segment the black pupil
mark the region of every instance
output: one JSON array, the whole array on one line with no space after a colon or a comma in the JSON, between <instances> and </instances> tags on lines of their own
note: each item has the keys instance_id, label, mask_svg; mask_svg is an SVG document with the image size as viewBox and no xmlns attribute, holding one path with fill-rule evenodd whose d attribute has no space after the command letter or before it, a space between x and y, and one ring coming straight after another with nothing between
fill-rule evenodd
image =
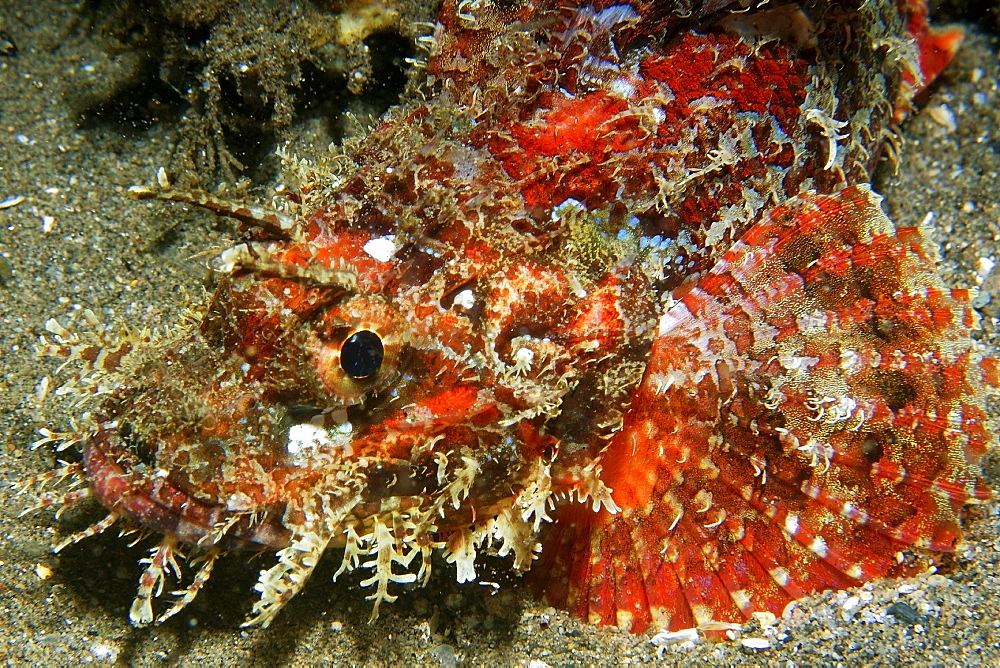
<instances>
[{"instance_id":1,"label":"black pupil","mask_svg":"<svg viewBox=\"0 0 1000 668\"><path fill-rule=\"evenodd\" d=\"M356 379L364 379L377 373L381 366L384 356L384 349L380 337L374 332L367 330L360 330L351 335L342 345L340 359L341 366L347 375Z\"/></svg>"}]
</instances>

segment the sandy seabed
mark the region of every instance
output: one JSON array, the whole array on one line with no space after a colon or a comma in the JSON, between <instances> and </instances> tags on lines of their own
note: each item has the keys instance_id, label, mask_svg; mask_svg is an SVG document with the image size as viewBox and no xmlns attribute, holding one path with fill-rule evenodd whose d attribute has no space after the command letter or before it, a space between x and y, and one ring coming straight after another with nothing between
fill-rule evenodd
<instances>
[{"instance_id":1,"label":"sandy seabed","mask_svg":"<svg viewBox=\"0 0 1000 668\"><path fill-rule=\"evenodd\" d=\"M941 573L820 595L799 603L791 614L767 629L749 625L742 637L768 640L769 649L754 649L739 643L656 646L649 637L590 627L536 601L500 564L486 564L488 585L456 585L449 568L440 568L428 587L405 595L369 625L370 606L355 579L332 584L337 558L325 560L307 587L266 630L239 628L256 597L251 587L269 559L225 558L196 602L164 626L134 630L126 620L146 543L131 548L112 531L53 555L48 547L58 532L45 512L18 517L26 502L3 484L0 490L0 659L11 665L66 665L83 663L236 665L345 664L591 665L662 660L674 664L731 665L1000 665L1000 504L991 503L970 513L967 541ZM114 61L86 32L71 28L77 7L45 0L31 6L0 0L0 28L19 46L17 55L0 55L0 203L0 282L0 479L5 483L52 469L57 456L48 449L30 450L40 426L65 426L74 413L65 403L34 401L36 385L57 363L35 357L34 348L49 316L72 323L86 307L106 321L162 328L177 320L185 305L201 298L206 269L196 253L222 244L235 233L232 224L184 207L128 200L123 193L131 185L153 182L157 167L170 164L178 130L168 122L125 135L107 124L82 124L68 99ZM1000 261L1000 70L997 38L969 26L966 44L920 112L904 125L905 142L897 174L885 169L877 184L897 225L914 225L929 218L945 257L943 271L952 285L974 287L982 280L983 258ZM68 513L57 528L61 535L102 517L100 507L87 504ZM982 298L984 314L1000 315L1000 290ZM1000 467L988 460L987 481L1000 488ZM987 322L986 339L996 341L994 322Z\"/></svg>"}]
</instances>

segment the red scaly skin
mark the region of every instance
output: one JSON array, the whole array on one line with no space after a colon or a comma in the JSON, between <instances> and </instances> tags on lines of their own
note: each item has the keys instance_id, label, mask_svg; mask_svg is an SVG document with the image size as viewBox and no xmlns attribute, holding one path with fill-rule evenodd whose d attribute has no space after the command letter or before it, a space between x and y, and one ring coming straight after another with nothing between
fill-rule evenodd
<instances>
[{"instance_id":1,"label":"red scaly skin","mask_svg":"<svg viewBox=\"0 0 1000 668\"><path fill-rule=\"evenodd\" d=\"M544 596L589 621L630 629L725 629L815 591L912 571L917 563L904 550L953 551L964 504L989 498L976 467L991 440L984 404L997 384L997 367L968 336L977 323L967 292L946 289L935 271L936 254L919 229L895 229L867 184L893 122L907 108L916 88L940 72L957 43L953 34L930 32L922 4L817 1L732 12L723 0L680 7L668 2L594 2L444 3L422 100L395 108L351 151L352 166L334 175L318 167L305 173L294 214L231 205L200 194L136 188L135 195L198 203L244 222L246 239L212 260L222 279L200 322L161 339L75 344L65 336L50 351L80 359L101 399L88 430L69 439L85 442L83 475L113 517L70 541L102 530L118 516L165 535L143 576L131 619L139 625L172 615L196 595L221 550L277 549L278 563L262 572L252 622L266 624L304 584L327 546L345 546L342 570L370 568L376 608L401 584L427 579L433 550L442 550L462 581L473 579L478 551L512 554L515 569L531 570ZM156 618L152 598L172 566L177 543L204 554L206 563L177 605Z\"/></svg>"}]
</instances>

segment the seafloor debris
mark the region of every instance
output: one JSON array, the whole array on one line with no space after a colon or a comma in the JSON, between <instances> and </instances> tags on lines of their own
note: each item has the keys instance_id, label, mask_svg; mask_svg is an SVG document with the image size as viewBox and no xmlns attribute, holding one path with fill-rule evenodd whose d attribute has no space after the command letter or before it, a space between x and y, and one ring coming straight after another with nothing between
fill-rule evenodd
<instances>
[{"instance_id":1,"label":"seafloor debris","mask_svg":"<svg viewBox=\"0 0 1000 668\"><path fill-rule=\"evenodd\" d=\"M141 2L130 0L116 3L86 2L80 8L80 31L101 42L109 58L104 62L89 65L90 78L73 101L85 124L110 123L132 131L159 122L180 122L180 142L175 170L189 180L197 175L233 180L241 171L252 170L273 154L275 146L289 139L292 121L303 116L315 117L328 141L339 140L354 127L344 114L344 108L363 118L377 116L398 99L407 84L407 58L415 54L415 40L429 29L432 15L429 3L382 0L324 3L277 0L250 3L229 1Z\"/></svg>"}]
</instances>

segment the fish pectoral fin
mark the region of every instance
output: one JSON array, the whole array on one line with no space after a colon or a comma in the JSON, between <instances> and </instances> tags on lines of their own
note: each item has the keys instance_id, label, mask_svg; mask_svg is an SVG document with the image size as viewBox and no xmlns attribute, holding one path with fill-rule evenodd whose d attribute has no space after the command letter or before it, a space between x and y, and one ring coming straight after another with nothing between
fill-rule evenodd
<instances>
[{"instance_id":1,"label":"fish pectoral fin","mask_svg":"<svg viewBox=\"0 0 1000 668\"><path fill-rule=\"evenodd\" d=\"M758 223L700 280L679 290L662 317L642 382L602 458L602 478L620 512L616 514L575 505L560 507L538 565L549 600L593 621L642 631L651 624L672 631L693 627L717 629L746 620L757 610L780 614L789 601L819 590L850 587L879 576L905 574L913 566L896 558L909 545L934 551L952 551L961 536L959 514L964 504L992 497L978 477L978 463L991 437L984 403L997 389L997 360L986 358L968 333L978 325L967 290L947 290L936 273L937 252L918 228L896 228L881 211L880 198L867 186L855 186L834 195L804 194L784 202Z\"/></svg>"}]
</instances>

